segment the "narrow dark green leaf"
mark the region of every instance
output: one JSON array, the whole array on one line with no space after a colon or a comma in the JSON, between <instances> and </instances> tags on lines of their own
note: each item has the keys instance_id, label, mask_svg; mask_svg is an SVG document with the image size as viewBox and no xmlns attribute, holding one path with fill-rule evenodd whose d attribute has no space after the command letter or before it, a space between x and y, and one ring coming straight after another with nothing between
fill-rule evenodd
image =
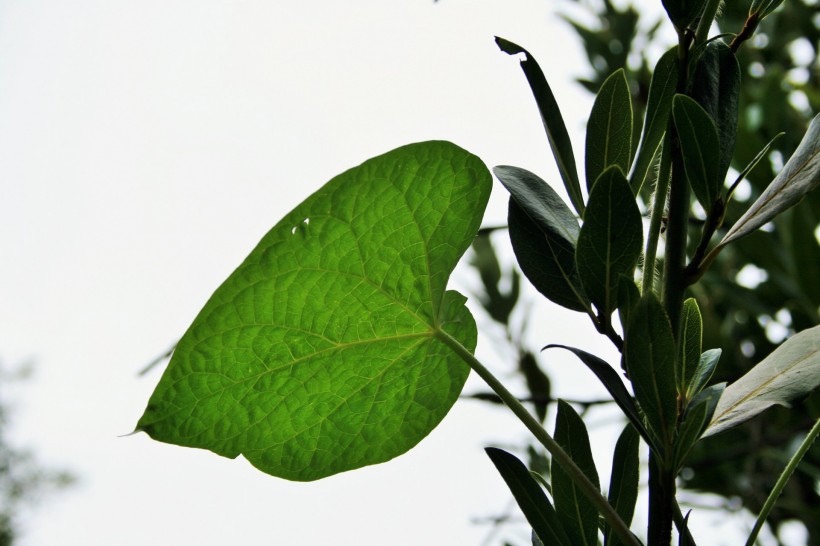
<instances>
[{"instance_id":1,"label":"narrow dark green leaf","mask_svg":"<svg viewBox=\"0 0 820 546\"><path fill-rule=\"evenodd\" d=\"M585 165L587 188L589 192L600 175L611 166L619 166L623 173L628 171L631 158L633 123L632 103L625 71L621 68L608 77L602 85L594 101L587 125L585 151Z\"/></svg>"},{"instance_id":2,"label":"narrow dark green leaf","mask_svg":"<svg viewBox=\"0 0 820 546\"><path fill-rule=\"evenodd\" d=\"M620 321L623 326L629 324L629 319L631 312L637 304L640 299L640 291L632 277L622 276L619 281L618 288L617 306L619 314Z\"/></svg>"},{"instance_id":3,"label":"narrow dark green leaf","mask_svg":"<svg viewBox=\"0 0 820 546\"><path fill-rule=\"evenodd\" d=\"M521 269L536 289L553 302L575 311L585 311L591 306L577 274L575 260L575 245L580 230L575 216L548 184L532 173L520 168L501 166L494 169L495 174L511 193L508 214L509 233L514 252Z\"/></svg>"},{"instance_id":4,"label":"narrow dark green leaf","mask_svg":"<svg viewBox=\"0 0 820 546\"><path fill-rule=\"evenodd\" d=\"M690 403L681 422L675 444L676 451L675 456L675 462L676 468L681 468L685 463L686 458L691 450L701 437L706 426L713 416L718 402L725 388L725 382L709 387L700 392Z\"/></svg>"},{"instance_id":5,"label":"narrow dark green leaf","mask_svg":"<svg viewBox=\"0 0 820 546\"><path fill-rule=\"evenodd\" d=\"M541 487L530 474L525 465L513 455L503 450L496 448L485 448L486 452L508 486L522 512L534 531L544 544L559 546L573 546L561 524L555 510Z\"/></svg>"},{"instance_id":6,"label":"narrow dark green leaf","mask_svg":"<svg viewBox=\"0 0 820 546\"><path fill-rule=\"evenodd\" d=\"M671 445L677 417L677 390L675 382L675 356L677 350L668 317L654 294L645 294L633 312L626 334L624 353L627 368L636 398L646 418L650 429L663 445Z\"/></svg>"},{"instance_id":7,"label":"narrow dark green leaf","mask_svg":"<svg viewBox=\"0 0 820 546\"><path fill-rule=\"evenodd\" d=\"M650 439L634 401L616 370L605 361L594 355L580 349L564 345L552 344L545 346L544 350L552 348L561 348L569 351L576 355L596 376L601 382L613 398L616 403L633 426L640 432L642 437L649 443Z\"/></svg>"},{"instance_id":8,"label":"narrow dark green leaf","mask_svg":"<svg viewBox=\"0 0 820 546\"><path fill-rule=\"evenodd\" d=\"M652 165L652 161L661 143L668 126L669 117L672 109L672 101L677 89L679 73L679 64L676 46L665 53L656 64L651 80L645 115L642 137L630 178L630 183L633 193L637 194L640 190Z\"/></svg>"},{"instance_id":9,"label":"narrow dark green leaf","mask_svg":"<svg viewBox=\"0 0 820 546\"><path fill-rule=\"evenodd\" d=\"M718 248L723 246L758 229L782 212L796 204L808 193L820 185L820 113L812 121L808 130L797 149L780 172L762 194L746 212L732 227L719 244Z\"/></svg>"},{"instance_id":10,"label":"narrow dark green leaf","mask_svg":"<svg viewBox=\"0 0 820 546\"><path fill-rule=\"evenodd\" d=\"M774 405L787 406L794 399L810 393L820 385L820 326L815 326L792 336L737 381L727 387L720 400L714 416L705 433L706 436L715 434L744 422Z\"/></svg>"},{"instance_id":11,"label":"narrow dark green leaf","mask_svg":"<svg viewBox=\"0 0 820 546\"><path fill-rule=\"evenodd\" d=\"M727 193L726 202L729 201L739 183L746 178L751 171L758 165L763 158L768 157L768 153L775 141L785 134L783 131L771 139L756 155L739 174L732 184Z\"/></svg>"},{"instance_id":12,"label":"narrow dark green leaf","mask_svg":"<svg viewBox=\"0 0 820 546\"><path fill-rule=\"evenodd\" d=\"M641 253L642 235L641 215L629 185L621 170L617 167L610 167L600 176L591 193L584 223L579 234L576 255L578 273L585 291L601 316L609 317L617 305L618 286L621 276L631 277Z\"/></svg>"},{"instance_id":13,"label":"narrow dark green leaf","mask_svg":"<svg viewBox=\"0 0 820 546\"><path fill-rule=\"evenodd\" d=\"M704 389L711 378L715 370L721 355L722 349L710 349L701 354L696 368L688 384L686 398L690 400Z\"/></svg>"},{"instance_id":14,"label":"narrow dark green leaf","mask_svg":"<svg viewBox=\"0 0 820 546\"><path fill-rule=\"evenodd\" d=\"M619 437L616 443L613 459L608 497L610 504L614 507L621 518L627 525L631 523L634 513L637 500L639 485L639 471L640 467L639 454L640 435L632 425L628 424ZM604 546L618 546L622 543L618 536L607 526L604 533Z\"/></svg>"},{"instance_id":15,"label":"narrow dark green leaf","mask_svg":"<svg viewBox=\"0 0 820 546\"><path fill-rule=\"evenodd\" d=\"M570 539L571 544L583 546L597 546L598 512L595 506L577 486L568 473L553 459L551 469L553 498L558 516L566 533ZM554 438L596 487L600 484L592 456L588 433L582 420L570 405L559 399Z\"/></svg>"},{"instance_id":16,"label":"narrow dark green leaf","mask_svg":"<svg viewBox=\"0 0 820 546\"><path fill-rule=\"evenodd\" d=\"M684 395L689 391L691 383L699 364L702 348L702 318L696 299L690 298L684 302L681 321L679 368L678 379L678 393Z\"/></svg>"},{"instance_id":17,"label":"narrow dark green leaf","mask_svg":"<svg viewBox=\"0 0 820 546\"><path fill-rule=\"evenodd\" d=\"M735 55L727 45L718 39L707 44L697 65L690 94L695 101L699 103L714 121L718 131L720 148L717 176L718 183L722 184L731 162L735 145L738 121L738 107L740 91L741 74L740 67Z\"/></svg>"},{"instance_id":18,"label":"narrow dark green leaf","mask_svg":"<svg viewBox=\"0 0 820 546\"><path fill-rule=\"evenodd\" d=\"M500 37L496 37L496 42L499 48L504 52L511 55L524 54L526 58L521 61L521 65L534 96L547 134L549 143L559 171L572 204L582 218L584 214L584 202L571 143L565 124L556 100L541 69L532 55L522 47Z\"/></svg>"},{"instance_id":19,"label":"narrow dark green leaf","mask_svg":"<svg viewBox=\"0 0 820 546\"><path fill-rule=\"evenodd\" d=\"M448 142L428 142L403 146L335 177L276 224L232 275L216 290L180 341L136 428L162 442L207 449L231 459L241 454L258 469L283 478L305 481L392 459L413 447L441 421L457 398L470 371L460 354L439 339L444 331L471 352L476 344L476 326L462 295L445 289L451 272L476 235L492 185L491 176L479 158Z\"/></svg>"},{"instance_id":20,"label":"narrow dark green leaf","mask_svg":"<svg viewBox=\"0 0 820 546\"><path fill-rule=\"evenodd\" d=\"M720 145L716 126L709 114L695 101L687 96L678 94L673 101L673 116L680 143L686 176L697 199L705 210L709 211L719 195L720 187L719 173L720 165Z\"/></svg>"},{"instance_id":21,"label":"narrow dark green leaf","mask_svg":"<svg viewBox=\"0 0 820 546\"><path fill-rule=\"evenodd\" d=\"M683 520L683 528L679 534L679 546L696 546L690 531L688 527L689 519L691 513L691 509L686 515Z\"/></svg>"},{"instance_id":22,"label":"narrow dark green leaf","mask_svg":"<svg viewBox=\"0 0 820 546\"><path fill-rule=\"evenodd\" d=\"M681 33L693 24L704 9L706 0L662 0L663 5L670 19L677 30Z\"/></svg>"}]
</instances>

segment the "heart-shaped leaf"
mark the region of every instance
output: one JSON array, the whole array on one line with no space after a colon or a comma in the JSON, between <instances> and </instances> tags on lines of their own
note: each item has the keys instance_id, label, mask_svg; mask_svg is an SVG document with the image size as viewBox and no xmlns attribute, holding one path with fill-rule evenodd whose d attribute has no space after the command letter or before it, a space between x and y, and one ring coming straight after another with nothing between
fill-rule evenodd
<instances>
[{"instance_id":1,"label":"heart-shaped leaf","mask_svg":"<svg viewBox=\"0 0 820 546\"><path fill-rule=\"evenodd\" d=\"M479 159L449 142L429 142L409 145L372 159L334 178L277 223L245 260L214 293L181 340L137 427L158 441L201 448L232 458L241 454L263 472L294 480L313 480L347 470L388 460L412 448L439 423L458 397L470 367L441 338L450 337L472 352L476 341L476 326L459 293L445 290L449 275L477 232L492 186L488 171Z\"/></svg>"},{"instance_id":2,"label":"heart-shaped leaf","mask_svg":"<svg viewBox=\"0 0 820 546\"><path fill-rule=\"evenodd\" d=\"M820 326L815 326L792 336L737 381L728 386L718 402L714 415L704 436L713 435L735 426L755 416L774 405L788 405L791 400L810 393L820 385Z\"/></svg>"},{"instance_id":3,"label":"heart-shaped leaf","mask_svg":"<svg viewBox=\"0 0 820 546\"><path fill-rule=\"evenodd\" d=\"M605 80L597 94L588 121L585 146L585 165L587 188L590 192L595 182L602 172L611 166L616 165L624 172L628 171L630 162L633 118L630 92L624 69L619 69Z\"/></svg>"}]
</instances>

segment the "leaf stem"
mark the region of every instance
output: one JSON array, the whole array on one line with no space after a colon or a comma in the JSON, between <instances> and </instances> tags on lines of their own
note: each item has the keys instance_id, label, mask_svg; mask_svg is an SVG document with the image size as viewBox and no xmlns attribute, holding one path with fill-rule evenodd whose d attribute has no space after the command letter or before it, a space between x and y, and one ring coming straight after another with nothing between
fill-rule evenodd
<instances>
[{"instance_id":1,"label":"leaf stem","mask_svg":"<svg viewBox=\"0 0 820 546\"><path fill-rule=\"evenodd\" d=\"M653 198L653 203L647 237L643 268L642 287L641 293L646 294L653 291L656 265L657 248L666 205L671 167L671 141L667 132L662 148L659 173Z\"/></svg>"},{"instance_id":2,"label":"leaf stem","mask_svg":"<svg viewBox=\"0 0 820 546\"><path fill-rule=\"evenodd\" d=\"M746 542L746 546L753 546L761 529L774 505L780 496L786 484L797 467L814 442L820 432L820 419L818 419L808 434L795 453L791 458L781 474L766 501L758 516L754 526Z\"/></svg>"},{"instance_id":3,"label":"leaf stem","mask_svg":"<svg viewBox=\"0 0 820 546\"><path fill-rule=\"evenodd\" d=\"M503 401L568 474L574 482L596 507L613 530L626 545L633 546L641 546L640 542L632 533L613 507L570 457L542 426L539 422L497 378L468 350L459 342L447 333L439 329L435 331L435 336L458 354L487 384Z\"/></svg>"}]
</instances>

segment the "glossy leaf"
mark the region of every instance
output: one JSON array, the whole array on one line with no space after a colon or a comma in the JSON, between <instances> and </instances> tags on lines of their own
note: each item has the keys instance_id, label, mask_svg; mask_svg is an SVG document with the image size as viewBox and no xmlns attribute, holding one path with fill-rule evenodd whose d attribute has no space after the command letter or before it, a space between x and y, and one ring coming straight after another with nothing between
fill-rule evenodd
<instances>
[{"instance_id":1,"label":"glossy leaf","mask_svg":"<svg viewBox=\"0 0 820 546\"><path fill-rule=\"evenodd\" d=\"M551 348L561 348L569 351L576 355L596 376L613 398L616 403L633 426L639 431L646 441L651 441L634 401L617 372L607 362L592 354L577 348L555 344L545 346L544 350Z\"/></svg>"},{"instance_id":2,"label":"glossy leaf","mask_svg":"<svg viewBox=\"0 0 820 546\"><path fill-rule=\"evenodd\" d=\"M687 384L686 398L691 400L696 395L706 386L714 373L722 352L721 349L710 349L701 354L697 365L691 378Z\"/></svg>"},{"instance_id":3,"label":"glossy leaf","mask_svg":"<svg viewBox=\"0 0 820 546\"><path fill-rule=\"evenodd\" d=\"M610 503L616 510L623 521L629 526L633 518L638 495L640 462L639 457L639 444L640 436L634 427L628 424L623 431L616 442L612 465L608 497ZM607 526L604 533L604 546L616 546L622 544L618 536Z\"/></svg>"},{"instance_id":4,"label":"glossy leaf","mask_svg":"<svg viewBox=\"0 0 820 546\"><path fill-rule=\"evenodd\" d=\"M623 173L628 171L631 159L633 123L632 102L624 69L619 69L606 79L597 94L588 120L585 150L585 165L587 188L590 192L596 180L609 166L618 166Z\"/></svg>"},{"instance_id":5,"label":"glossy leaf","mask_svg":"<svg viewBox=\"0 0 820 546\"><path fill-rule=\"evenodd\" d=\"M808 130L797 149L780 172L761 195L746 212L732 227L717 246L723 246L758 229L782 212L796 204L808 193L820 185L820 113L812 121Z\"/></svg>"},{"instance_id":6,"label":"glossy leaf","mask_svg":"<svg viewBox=\"0 0 820 546\"><path fill-rule=\"evenodd\" d=\"M680 94L673 99L673 116L680 143L686 176L694 194L704 209L709 211L719 195L720 187L719 175L720 147L716 125L709 115L695 100Z\"/></svg>"},{"instance_id":7,"label":"glossy leaf","mask_svg":"<svg viewBox=\"0 0 820 546\"><path fill-rule=\"evenodd\" d=\"M509 235L519 266L536 289L553 302L575 311L584 311L590 307L589 300L582 287L575 265L575 245L580 230L576 218L550 186L534 174L520 168L503 166L494 168L494 173L511 193L508 212Z\"/></svg>"},{"instance_id":8,"label":"glossy leaf","mask_svg":"<svg viewBox=\"0 0 820 546\"><path fill-rule=\"evenodd\" d=\"M672 333L670 322L657 298L651 293L643 296L633 312L626 334L624 353L627 369L637 401L642 409L650 430L662 445L670 445L677 420L677 390L675 382L675 364L676 346Z\"/></svg>"},{"instance_id":9,"label":"glossy leaf","mask_svg":"<svg viewBox=\"0 0 820 546\"><path fill-rule=\"evenodd\" d=\"M519 45L496 36L496 42L499 48L504 52L511 55L524 54L526 58L521 61L521 65L536 101L554 158L568 195L573 206L580 216L584 215L584 202L576 166L574 154L569 136L557 102L541 69L536 61L529 52Z\"/></svg>"},{"instance_id":10,"label":"glossy leaf","mask_svg":"<svg viewBox=\"0 0 820 546\"><path fill-rule=\"evenodd\" d=\"M680 346L680 364L678 376L679 382L678 390L679 394L687 393L700 361L702 345L702 318L696 299L690 298L685 301L683 307L681 321Z\"/></svg>"},{"instance_id":11,"label":"glossy leaf","mask_svg":"<svg viewBox=\"0 0 820 546\"><path fill-rule=\"evenodd\" d=\"M621 277L631 277L641 253L642 235L642 224L640 212L626 178L618 167L610 167L599 177L590 196L584 223L579 234L576 255L578 273L585 291L601 316L609 317L617 306L618 286Z\"/></svg>"},{"instance_id":12,"label":"glossy leaf","mask_svg":"<svg viewBox=\"0 0 820 546\"><path fill-rule=\"evenodd\" d=\"M630 175L630 185L635 195L639 192L645 180L667 128L672 109L672 101L677 89L679 69L677 46L666 52L659 60L655 67L650 84L642 136L632 171Z\"/></svg>"},{"instance_id":13,"label":"glossy leaf","mask_svg":"<svg viewBox=\"0 0 820 546\"><path fill-rule=\"evenodd\" d=\"M496 448L485 448L486 452L506 483L534 532L544 544L559 546L573 546L561 524L555 510L541 487L531 475L526 466L515 456L503 450Z\"/></svg>"},{"instance_id":14,"label":"glossy leaf","mask_svg":"<svg viewBox=\"0 0 820 546\"><path fill-rule=\"evenodd\" d=\"M691 97L702 106L714 122L717 128L719 141L719 162L716 176L718 184L722 184L731 162L734 151L738 124L738 105L740 92L741 70L735 55L727 45L719 40L708 42L701 56L695 71Z\"/></svg>"},{"instance_id":15,"label":"glossy leaf","mask_svg":"<svg viewBox=\"0 0 820 546\"><path fill-rule=\"evenodd\" d=\"M155 439L184 446L203 448L233 459L241 454L263 472L294 480L314 480L343 471L388 460L412 448L438 424L458 397L470 368L439 336L445 332L472 352L476 341L475 323L460 294L445 289L451 272L476 234L491 189L491 178L480 159L447 142L426 142L402 147L370 160L334 178L277 223L237 269L213 294L180 342L137 427Z\"/></svg>"},{"instance_id":16,"label":"glossy leaf","mask_svg":"<svg viewBox=\"0 0 820 546\"><path fill-rule=\"evenodd\" d=\"M598 510L561 466L554 461L551 467L552 493L556 510L563 527L573 545L597 546ZM592 456L587 429L582 420L571 406L559 399L554 438L568 454L595 486L599 487L599 480Z\"/></svg>"},{"instance_id":17,"label":"glossy leaf","mask_svg":"<svg viewBox=\"0 0 820 546\"><path fill-rule=\"evenodd\" d=\"M735 426L755 416L774 405L788 406L792 400L810 393L820 385L820 326L815 326L792 336L737 381L727 387L718 403L717 409L704 436L713 435Z\"/></svg>"}]
</instances>

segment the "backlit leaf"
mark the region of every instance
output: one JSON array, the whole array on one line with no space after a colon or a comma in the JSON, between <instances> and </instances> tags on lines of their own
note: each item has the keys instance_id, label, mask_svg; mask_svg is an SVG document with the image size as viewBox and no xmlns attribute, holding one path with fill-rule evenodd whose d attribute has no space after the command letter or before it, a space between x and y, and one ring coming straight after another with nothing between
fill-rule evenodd
<instances>
[{"instance_id":1,"label":"backlit leaf","mask_svg":"<svg viewBox=\"0 0 820 546\"><path fill-rule=\"evenodd\" d=\"M702 318L696 299L690 298L685 301L683 307L681 321L680 346L680 360L678 393L683 394L687 392L697 369L701 354L702 342Z\"/></svg>"},{"instance_id":2,"label":"backlit leaf","mask_svg":"<svg viewBox=\"0 0 820 546\"><path fill-rule=\"evenodd\" d=\"M790 401L810 393L820 385L820 326L815 326L792 336L737 381L727 387L719 401L713 418L704 436L713 435L735 426L755 416L774 405L788 406Z\"/></svg>"},{"instance_id":3,"label":"backlit leaf","mask_svg":"<svg viewBox=\"0 0 820 546\"><path fill-rule=\"evenodd\" d=\"M207 449L232 459L240 454L263 472L294 480L314 480L343 471L388 460L412 448L438 424L458 397L470 368L440 337L444 331L472 352L476 341L475 323L460 294L445 289L451 272L475 235L490 193L491 179L480 159L447 142L426 142L402 147L370 160L334 178L278 222L211 297L179 343L136 428L159 441Z\"/></svg>"},{"instance_id":4,"label":"backlit leaf","mask_svg":"<svg viewBox=\"0 0 820 546\"><path fill-rule=\"evenodd\" d=\"M596 97L590 114L586 132L585 165L587 188L590 192L596 180L609 166L617 165L623 173L628 171L630 163L633 118L630 92L624 69L619 69L605 80Z\"/></svg>"},{"instance_id":5,"label":"backlit leaf","mask_svg":"<svg viewBox=\"0 0 820 546\"><path fill-rule=\"evenodd\" d=\"M686 399L691 399L701 391L708 383L714 373L722 352L722 349L710 349L701 354L696 368L687 385Z\"/></svg>"}]
</instances>

